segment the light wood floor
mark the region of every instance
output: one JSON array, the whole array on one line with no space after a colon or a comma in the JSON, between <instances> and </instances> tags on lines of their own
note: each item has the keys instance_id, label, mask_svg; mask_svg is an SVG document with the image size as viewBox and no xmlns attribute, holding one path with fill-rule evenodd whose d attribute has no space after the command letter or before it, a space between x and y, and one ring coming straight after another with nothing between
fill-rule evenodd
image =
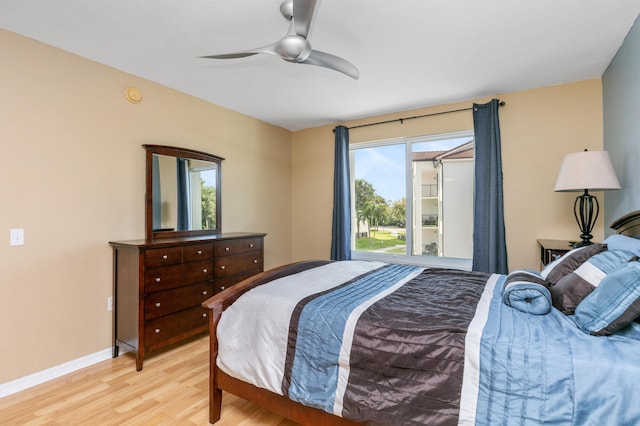
<instances>
[{"instance_id":1,"label":"light wood floor","mask_svg":"<svg viewBox=\"0 0 640 426\"><path fill-rule=\"evenodd\" d=\"M134 356L125 353L115 359L111 359L15 394L0 399L0 425L189 425L208 425L208 337L204 337L181 346L153 355L145 360L143 370L136 373ZM223 397L222 418L215 426L235 426L268 425L291 426L296 424L225 392Z\"/></svg>"}]
</instances>

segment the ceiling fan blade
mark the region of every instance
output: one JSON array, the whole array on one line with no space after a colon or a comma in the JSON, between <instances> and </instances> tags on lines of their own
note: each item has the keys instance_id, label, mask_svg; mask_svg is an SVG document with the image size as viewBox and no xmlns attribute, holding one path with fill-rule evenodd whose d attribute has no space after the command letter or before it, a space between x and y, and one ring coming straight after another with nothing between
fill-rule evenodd
<instances>
[{"instance_id":1,"label":"ceiling fan blade","mask_svg":"<svg viewBox=\"0 0 640 426\"><path fill-rule=\"evenodd\" d=\"M305 38L307 38L316 5L317 0L293 0L293 22L296 34Z\"/></svg>"},{"instance_id":2,"label":"ceiling fan blade","mask_svg":"<svg viewBox=\"0 0 640 426\"><path fill-rule=\"evenodd\" d=\"M258 54L258 52L241 52L237 53L223 54L218 55L214 55L200 56L200 58L217 59L233 59L246 57L251 56Z\"/></svg>"},{"instance_id":3,"label":"ceiling fan blade","mask_svg":"<svg viewBox=\"0 0 640 426\"><path fill-rule=\"evenodd\" d=\"M354 65L342 58L321 51L313 50L308 58L304 61L299 63L319 66L331 69L342 73L357 80L359 77L359 71Z\"/></svg>"},{"instance_id":4,"label":"ceiling fan blade","mask_svg":"<svg viewBox=\"0 0 640 426\"><path fill-rule=\"evenodd\" d=\"M270 54L278 56L280 55L275 51L275 44L240 52L214 55L201 56L200 58L217 59L231 59L242 58L259 54Z\"/></svg>"},{"instance_id":5,"label":"ceiling fan blade","mask_svg":"<svg viewBox=\"0 0 640 426\"><path fill-rule=\"evenodd\" d=\"M359 78L359 71L354 65L342 58L321 51L313 50L307 38L317 3L317 0L285 0L281 3L280 10L283 16L292 22L287 35L277 42L267 46L250 50L231 53L202 56L199 58L216 59L233 59L242 58L259 54L269 54L277 56L288 62L307 64L323 67L340 72L356 80Z\"/></svg>"}]
</instances>

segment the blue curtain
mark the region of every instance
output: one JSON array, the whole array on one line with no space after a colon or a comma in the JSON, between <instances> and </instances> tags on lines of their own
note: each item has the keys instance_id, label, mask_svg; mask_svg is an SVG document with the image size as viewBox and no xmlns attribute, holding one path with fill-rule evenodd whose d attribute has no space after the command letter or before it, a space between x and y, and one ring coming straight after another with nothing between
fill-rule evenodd
<instances>
[{"instance_id":1,"label":"blue curtain","mask_svg":"<svg viewBox=\"0 0 640 426\"><path fill-rule=\"evenodd\" d=\"M334 128L335 136L334 186L334 199L332 229L331 260L347 260L351 259L351 212L350 189L349 152L349 135L348 128L341 126Z\"/></svg>"},{"instance_id":2,"label":"blue curtain","mask_svg":"<svg viewBox=\"0 0 640 426\"><path fill-rule=\"evenodd\" d=\"M177 168L177 205L178 209L177 216L177 230L190 230L190 205L189 201L190 197L189 185L188 166L186 158L176 158Z\"/></svg>"},{"instance_id":3,"label":"blue curtain","mask_svg":"<svg viewBox=\"0 0 640 426\"><path fill-rule=\"evenodd\" d=\"M501 155L500 127L498 114L499 102L496 98L489 103L473 105L473 115L475 139L475 172L474 217L473 254L472 270L477 271L504 274L508 273L504 218Z\"/></svg>"}]
</instances>

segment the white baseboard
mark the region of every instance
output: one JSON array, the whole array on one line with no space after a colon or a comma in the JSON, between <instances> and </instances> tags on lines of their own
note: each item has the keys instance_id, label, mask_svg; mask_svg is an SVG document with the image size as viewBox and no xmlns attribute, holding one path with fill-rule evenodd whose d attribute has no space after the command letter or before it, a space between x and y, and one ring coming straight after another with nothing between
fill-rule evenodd
<instances>
[{"instance_id":1,"label":"white baseboard","mask_svg":"<svg viewBox=\"0 0 640 426\"><path fill-rule=\"evenodd\" d=\"M6 383L0 384L0 398L16 393L23 390L40 384L105 360L112 358L113 348L108 348L103 350L65 363Z\"/></svg>"}]
</instances>

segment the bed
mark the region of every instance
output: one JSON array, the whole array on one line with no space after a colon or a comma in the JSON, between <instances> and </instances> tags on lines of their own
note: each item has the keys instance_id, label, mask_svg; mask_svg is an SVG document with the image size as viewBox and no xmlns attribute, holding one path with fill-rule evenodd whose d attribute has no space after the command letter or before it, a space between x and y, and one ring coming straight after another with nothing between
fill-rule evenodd
<instances>
[{"instance_id":1,"label":"bed","mask_svg":"<svg viewBox=\"0 0 640 426\"><path fill-rule=\"evenodd\" d=\"M640 241L630 237L640 235L640 210L625 216L610 225L617 233L600 244L573 250L541 271L516 271L501 275L358 261L336 262L322 261L300 262L269 270L233 286L203 303L210 311L210 423L220 419L223 389L304 425L386 424L477 425L554 423L571 425L640 424L640 392L635 392L640 376L640 324L635 321L640 315Z\"/></svg>"}]
</instances>

